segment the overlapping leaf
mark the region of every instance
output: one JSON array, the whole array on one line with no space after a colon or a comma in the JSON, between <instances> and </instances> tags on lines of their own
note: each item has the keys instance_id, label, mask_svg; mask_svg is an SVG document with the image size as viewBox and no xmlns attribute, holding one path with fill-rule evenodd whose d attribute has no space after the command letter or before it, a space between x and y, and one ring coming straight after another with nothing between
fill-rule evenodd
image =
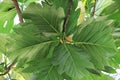
<instances>
[{"instance_id":1,"label":"overlapping leaf","mask_svg":"<svg viewBox=\"0 0 120 80\"><path fill-rule=\"evenodd\" d=\"M59 40L56 38L60 35L59 34L61 31L62 20L64 16L64 12L63 12L62 8L56 10L54 7L49 7L51 6L44 5L44 8L43 8L38 4L31 4L26 10L23 14L23 16L25 19L29 19L29 21L22 24L21 25L20 27L14 29L15 35L11 36L14 38L15 43L12 51L10 55L9 53L9 57L14 60L15 59L17 58L18 61L17 68L26 68L26 66L25 64L29 61L33 62L31 63L29 63L28 66L34 65L38 65L38 68L42 70L41 71L37 69L36 70L37 66L33 66L29 68L28 69L29 72L31 72L31 70L36 69L34 70L36 74L37 75L42 77L42 80L53 80L54 77L54 80L62 80L60 77L60 76L54 68L51 69L52 64L49 63L49 60L47 63L46 61L44 62L37 63L37 61L41 61L42 59L51 58L53 53L54 47L55 46L57 45ZM45 69L45 74L43 73L42 75L42 71L44 71ZM43 67L47 66L46 67L46 68ZM42 65L44 66L41 66Z\"/></svg>"},{"instance_id":2,"label":"overlapping leaf","mask_svg":"<svg viewBox=\"0 0 120 80\"><path fill-rule=\"evenodd\" d=\"M51 63L51 60L49 59L45 59L47 60L41 59L43 60L35 60L34 62L34 60L29 63L32 64L28 66L24 71L25 72L30 72L36 74L35 76L37 76L33 79L31 80L63 80L62 76L59 74L58 73L55 68Z\"/></svg>"},{"instance_id":3,"label":"overlapping leaf","mask_svg":"<svg viewBox=\"0 0 120 80\"><path fill-rule=\"evenodd\" d=\"M119 3L120 5L120 0L113 0L113 3L111 5L104 9L103 14L104 15L108 15L108 19L112 19L120 23L120 19L119 15L120 11L120 7Z\"/></svg>"},{"instance_id":4,"label":"overlapping leaf","mask_svg":"<svg viewBox=\"0 0 120 80\"><path fill-rule=\"evenodd\" d=\"M93 67L91 63L90 64L89 59L86 54L83 50L76 47L72 45L59 45L55 50L54 54L55 56L55 65L59 65L58 68L58 72L61 74L65 72L66 74L67 72L67 76L68 75L75 78L79 78L83 77L85 73L87 73L86 69L84 68L91 68Z\"/></svg>"},{"instance_id":5,"label":"overlapping leaf","mask_svg":"<svg viewBox=\"0 0 120 80\"><path fill-rule=\"evenodd\" d=\"M105 9L107 9L105 8L109 6L112 5L113 1L114 0L106 0L108 1L104 0L98 0L96 5L96 9L95 14L97 16L101 15L101 12ZM111 9L112 9L112 8L111 7Z\"/></svg>"},{"instance_id":6,"label":"overlapping leaf","mask_svg":"<svg viewBox=\"0 0 120 80\"><path fill-rule=\"evenodd\" d=\"M11 30L13 26L14 22L14 18L16 14L16 12L12 1L10 0L4 0L4 1L0 3L0 32L3 33L9 33ZM6 5L6 6L5 7L5 5Z\"/></svg>"},{"instance_id":7,"label":"overlapping leaf","mask_svg":"<svg viewBox=\"0 0 120 80\"><path fill-rule=\"evenodd\" d=\"M115 68L119 68L120 60L120 50L118 50L117 54L110 58L109 61L111 65Z\"/></svg>"},{"instance_id":8,"label":"overlapping leaf","mask_svg":"<svg viewBox=\"0 0 120 80\"><path fill-rule=\"evenodd\" d=\"M113 42L114 42L112 36L111 27L106 25L105 22L99 21L100 22L94 21L90 22L92 23L87 23L87 22L86 20L85 25L82 26L78 29L77 29L76 33L75 33L73 38L75 42L76 45L85 50L87 54L91 57L91 61L95 66L95 67L99 69L103 69L104 65L107 65L108 61L107 63L107 58L111 56L112 55L114 55L115 51L115 46Z\"/></svg>"},{"instance_id":9,"label":"overlapping leaf","mask_svg":"<svg viewBox=\"0 0 120 80\"><path fill-rule=\"evenodd\" d=\"M43 32L49 32L58 33L62 31L62 27L63 21L62 23L64 16L64 12L62 8L60 8L56 10L54 6L53 7L49 6L46 5L42 8L43 7L38 4L34 5L36 4L31 4L26 10L23 14L23 17L27 19L31 19L34 25L35 25L40 28L38 29Z\"/></svg>"},{"instance_id":10,"label":"overlapping leaf","mask_svg":"<svg viewBox=\"0 0 120 80\"><path fill-rule=\"evenodd\" d=\"M80 80L115 80L113 78L107 75L102 74L101 76L97 76L90 74L88 76L87 74L84 78L80 79ZM73 79L75 80L79 80L79 79Z\"/></svg>"},{"instance_id":11,"label":"overlapping leaf","mask_svg":"<svg viewBox=\"0 0 120 80\"><path fill-rule=\"evenodd\" d=\"M21 55L23 52L23 56L27 55L27 57L29 56L33 57L33 55L34 55L40 51L41 51L40 53L43 54L47 54L49 47L52 42L54 42L58 41L57 38L57 37L61 31L62 19L64 17L64 13L62 9L61 8L57 10L53 7L52 7L45 5L43 9L39 4L34 4L34 3L32 4L27 8L23 14L24 17L31 20L30 22L22 24L23 27L17 28L13 30L19 35L15 37L17 47L16 45L16 47L18 55ZM41 52L44 51L45 51L47 52Z\"/></svg>"}]
</instances>

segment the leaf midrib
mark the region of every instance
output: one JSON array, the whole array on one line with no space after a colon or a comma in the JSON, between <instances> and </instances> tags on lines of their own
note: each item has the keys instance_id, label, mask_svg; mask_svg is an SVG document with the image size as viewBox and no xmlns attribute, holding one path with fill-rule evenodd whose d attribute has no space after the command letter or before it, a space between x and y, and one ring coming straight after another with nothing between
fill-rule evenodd
<instances>
[{"instance_id":1,"label":"leaf midrib","mask_svg":"<svg viewBox=\"0 0 120 80\"><path fill-rule=\"evenodd\" d=\"M71 54L72 54L68 48L67 45L64 45L66 49L70 56L68 57L71 57L72 60L74 65L76 69L78 69L75 65L76 65L74 60ZM76 70L76 71L77 71L78 70Z\"/></svg>"},{"instance_id":2,"label":"leaf midrib","mask_svg":"<svg viewBox=\"0 0 120 80\"><path fill-rule=\"evenodd\" d=\"M55 32L59 33L54 27L53 25L48 22L50 21L47 21L47 19L39 14L40 17L43 18L44 21L49 25L50 25L50 26ZM37 6L34 7L39 8Z\"/></svg>"},{"instance_id":3,"label":"leaf midrib","mask_svg":"<svg viewBox=\"0 0 120 80\"><path fill-rule=\"evenodd\" d=\"M47 41L38 43L28 46L16 49L19 50L21 50L27 48L33 47L38 45L47 44L54 42L57 42L57 40L53 41Z\"/></svg>"},{"instance_id":4,"label":"leaf midrib","mask_svg":"<svg viewBox=\"0 0 120 80\"><path fill-rule=\"evenodd\" d=\"M78 45L89 45L94 46L98 46L106 48L109 48L114 49L111 47L107 46L95 43L85 42L73 42L73 44Z\"/></svg>"},{"instance_id":5,"label":"leaf midrib","mask_svg":"<svg viewBox=\"0 0 120 80\"><path fill-rule=\"evenodd\" d=\"M50 69L49 69L45 78L46 79L48 77L54 66L51 64Z\"/></svg>"},{"instance_id":6,"label":"leaf midrib","mask_svg":"<svg viewBox=\"0 0 120 80\"><path fill-rule=\"evenodd\" d=\"M54 27L53 25L48 22L50 21L47 21L47 19L40 15L39 15L42 19L43 17L43 19L53 30L57 33L59 33Z\"/></svg>"}]
</instances>

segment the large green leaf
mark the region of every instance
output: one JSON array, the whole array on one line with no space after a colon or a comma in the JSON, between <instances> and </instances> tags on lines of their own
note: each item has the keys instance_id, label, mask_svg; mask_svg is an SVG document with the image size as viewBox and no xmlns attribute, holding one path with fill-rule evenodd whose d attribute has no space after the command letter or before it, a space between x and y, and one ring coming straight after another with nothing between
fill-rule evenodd
<instances>
[{"instance_id":1,"label":"large green leaf","mask_svg":"<svg viewBox=\"0 0 120 80\"><path fill-rule=\"evenodd\" d=\"M60 74L57 73L59 72L57 72L55 67L51 64L51 60L49 59L45 60L47 59L44 60L44 59L40 60L35 60L34 62L34 60L28 63L29 64L31 64L23 71L25 72L29 72L34 73L35 78L31 80L63 80L63 79Z\"/></svg>"},{"instance_id":2,"label":"large green leaf","mask_svg":"<svg viewBox=\"0 0 120 80\"><path fill-rule=\"evenodd\" d=\"M64 8L65 13L67 13L67 11L69 0L47 0L48 2L52 4L52 5L57 7L57 8L61 7ZM64 5L65 4L67 5Z\"/></svg>"},{"instance_id":3,"label":"large green leaf","mask_svg":"<svg viewBox=\"0 0 120 80\"><path fill-rule=\"evenodd\" d=\"M27 19L31 19L33 24L35 24L38 28L39 26L39 31L46 32L47 32L50 33L48 32L58 33L62 31L62 27L64 15L64 12L62 8L60 8L56 10L55 7L47 6L49 5L44 5L44 7L40 6L40 4L32 4L29 6L28 7L25 11L24 10L23 17Z\"/></svg>"},{"instance_id":4,"label":"large green leaf","mask_svg":"<svg viewBox=\"0 0 120 80\"><path fill-rule=\"evenodd\" d=\"M41 79L50 80L54 79L52 77L56 78L53 80L59 80L59 77L57 76L60 76L54 68L51 69L52 63L51 65L50 63L45 61L45 64L42 64L41 61L42 59L51 58L53 55L53 51L55 47L58 43L59 41L60 40L56 38L58 37L61 30L62 19L64 15L64 12L61 13L63 14L58 13L64 10L61 8L57 10L53 7L47 6L43 8L38 4L31 4L25 11L23 14L24 17L28 19L29 19L29 21L22 24L16 28L14 29L15 35L14 33L12 37L14 40L14 44L11 44L13 48L11 52L11 54L9 54L9 58L11 58L11 60L15 60L16 59L18 60L17 69L19 68L24 69L24 68L26 69L27 64L26 66L25 64L30 61L31 62L33 62L27 65L29 66L36 64L35 65L37 64L39 68L43 69L41 65L43 65L47 67L47 69L45 69L45 74L43 73L39 70L36 69L37 66L34 66L30 68L27 68L28 73L35 73L36 77L38 74L38 79L40 75L42 77L44 77ZM38 64L37 61L40 61L41 64ZM32 72L30 71L34 69L35 69L34 72ZM46 74L48 75L47 77L42 75L46 75ZM50 69L52 70L48 73ZM51 77L51 78L48 77L52 76ZM51 12L53 13L48 13ZM60 80L62 80L61 78Z\"/></svg>"},{"instance_id":5,"label":"large green leaf","mask_svg":"<svg viewBox=\"0 0 120 80\"><path fill-rule=\"evenodd\" d=\"M61 9L63 8L61 8L57 10L53 7L47 6L47 5L43 8L38 4L34 4L34 3L32 4L27 8L23 14L24 17L31 20L30 22L27 22L23 24L20 25L23 27L15 28L14 30L17 34L17 36L13 36L15 40L15 49L16 49L14 53L15 53L19 54L15 56L17 56L23 54L23 56L21 56L21 58L26 55L30 57L30 56L33 57L33 55L40 53L43 54L44 55L49 53L49 47L50 47L52 42L54 42L58 41L57 38L57 37L61 31L62 17L63 19L64 14L63 10ZM42 52L39 53L39 51L40 51ZM62 15L61 13L62 11ZM47 52L44 52L45 51Z\"/></svg>"},{"instance_id":6,"label":"large green leaf","mask_svg":"<svg viewBox=\"0 0 120 80\"><path fill-rule=\"evenodd\" d=\"M67 45L63 44L62 46L62 44L57 47L56 48L54 52L55 57L54 64L57 65L58 65L58 72L61 74L65 72L66 74L74 78L80 78L84 76L84 74L88 73L87 72L86 68L91 68L93 67L91 63L90 64L89 59L85 52L83 50L76 47L72 45Z\"/></svg>"},{"instance_id":7,"label":"large green leaf","mask_svg":"<svg viewBox=\"0 0 120 80\"><path fill-rule=\"evenodd\" d=\"M26 65L23 65L28 61L30 61L34 59L38 59L39 60L41 58L48 57L52 57L52 52L54 48L55 45L57 45L59 40L58 41L56 37L55 39L53 38L53 39L50 37L55 37L57 35L49 35L45 36L44 34L36 34L39 32L38 28L34 27L36 26L31 27L31 24L27 25L26 27L26 25L21 28L19 28L15 29L15 30L17 34L18 35L13 35L12 38L14 38L14 43L15 44L11 43L12 51L10 55L8 52L8 54L11 59L12 60L16 59L17 57L19 61L18 62L17 68L22 68Z\"/></svg>"},{"instance_id":8,"label":"large green leaf","mask_svg":"<svg viewBox=\"0 0 120 80\"><path fill-rule=\"evenodd\" d=\"M106 25L108 23L101 21L90 21L92 22L88 21L87 23L87 21L79 27L76 31L76 32L73 37L74 43L75 41L75 45L80 47L80 48L84 49L85 52L89 55L91 59L90 61L94 64L96 68L100 69L104 69L104 66L107 65L108 65L108 60L107 58L115 54L115 50L116 52L114 42L112 36L112 30L111 30L112 28L111 27Z\"/></svg>"},{"instance_id":9,"label":"large green leaf","mask_svg":"<svg viewBox=\"0 0 120 80\"><path fill-rule=\"evenodd\" d=\"M86 13L90 14L91 13L91 9L94 5L94 1L92 0L83 0L84 4L86 8Z\"/></svg>"},{"instance_id":10,"label":"large green leaf","mask_svg":"<svg viewBox=\"0 0 120 80\"><path fill-rule=\"evenodd\" d=\"M67 8L68 10L69 3L71 0L45 0L50 3L52 4L50 5L53 5L57 7L57 8L60 7L64 8L65 13L67 13ZM79 0L72 0L72 5L74 8L74 9L77 8L78 1L81 1ZM64 5L65 4L67 5Z\"/></svg>"}]
</instances>

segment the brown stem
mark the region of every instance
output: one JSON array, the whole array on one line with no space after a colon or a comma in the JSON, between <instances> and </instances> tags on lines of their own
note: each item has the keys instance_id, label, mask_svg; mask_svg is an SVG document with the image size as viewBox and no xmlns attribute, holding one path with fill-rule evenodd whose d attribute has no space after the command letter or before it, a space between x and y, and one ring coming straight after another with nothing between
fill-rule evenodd
<instances>
[{"instance_id":1,"label":"brown stem","mask_svg":"<svg viewBox=\"0 0 120 80\"><path fill-rule=\"evenodd\" d=\"M97 0L95 0L94 6L93 9L92 16L94 16L96 11L96 8Z\"/></svg>"},{"instance_id":2,"label":"brown stem","mask_svg":"<svg viewBox=\"0 0 120 80\"><path fill-rule=\"evenodd\" d=\"M13 66L17 63L14 62L6 68L6 72L1 74L0 75L1 76L8 74Z\"/></svg>"},{"instance_id":3,"label":"brown stem","mask_svg":"<svg viewBox=\"0 0 120 80\"><path fill-rule=\"evenodd\" d=\"M63 27L63 31L61 32L65 32L66 30L66 26L68 22L70 15L70 14L72 7L72 0L69 0L69 4L68 8L67 15L64 20Z\"/></svg>"},{"instance_id":4,"label":"brown stem","mask_svg":"<svg viewBox=\"0 0 120 80\"><path fill-rule=\"evenodd\" d=\"M12 0L16 9L16 10L18 14L20 23L23 23L23 19L21 15L21 11L19 7L18 2L17 0Z\"/></svg>"}]
</instances>

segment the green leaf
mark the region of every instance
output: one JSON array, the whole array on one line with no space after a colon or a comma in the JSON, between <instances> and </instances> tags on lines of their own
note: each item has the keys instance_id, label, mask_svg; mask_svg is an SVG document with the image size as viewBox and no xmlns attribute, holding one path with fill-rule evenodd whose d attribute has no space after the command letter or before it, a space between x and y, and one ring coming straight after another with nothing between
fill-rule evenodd
<instances>
[{"instance_id":1,"label":"green leaf","mask_svg":"<svg viewBox=\"0 0 120 80\"><path fill-rule=\"evenodd\" d=\"M32 20L24 23L20 25L23 27L15 28L14 30L16 34L17 32L17 34L12 36L15 40L15 44L13 49L12 54L8 55L14 58L11 59L15 59L17 57L20 59L25 58L25 59L28 58L27 60L31 59L32 61L32 58L38 55L41 57L45 57L50 53L49 50L51 47L53 42L58 42L57 37L61 31L61 29L62 19L64 15L63 9L62 11L62 8L61 8L57 10L53 7L47 6L47 5L43 8L38 4L34 4L34 3L32 4L24 11L23 16L26 18ZM21 56L20 55L22 54L22 56L20 57L17 56ZM17 54L14 56L12 55ZM51 54L50 54L51 56L53 55ZM25 56L26 55L28 56Z\"/></svg>"},{"instance_id":2,"label":"green leaf","mask_svg":"<svg viewBox=\"0 0 120 80\"><path fill-rule=\"evenodd\" d=\"M26 19L30 19L35 26L39 27L39 31L46 32L60 33L62 31L62 27L64 15L64 12L62 8L60 8L56 10L54 6L53 7L46 5L43 6L45 7L40 6L40 4L36 4L32 3L34 4L29 5L27 9L23 12L23 17Z\"/></svg>"},{"instance_id":3,"label":"green leaf","mask_svg":"<svg viewBox=\"0 0 120 80\"><path fill-rule=\"evenodd\" d=\"M62 44L57 47L56 48L54 51L55 58L54 63L54 65L58 65L58 70L59 74L63 74L65 71L65 73L73 78L80 78L84 76L85 73L86 75L87 71L85 68L92 68L93 66L89 61L89 59L85 52L81 49L74 46L72 45Z\"/></svg>"},{"instance_id":4,"label":"green leaf","mask_svg":"<svg viewBox=\"0 0 120 80\"><path fill-rule=\"evenodd\" d=\"M5 53L11 49L9 45L10 44L12 40L10 36L7 34L0 34L0 54L7 54Z\"/></svg>"},{"instance_id":5,"label":"green leaf","mask_svg":"<svg viewBox=\"0 0 120 80\"><path fill-rule=\"evenodd\" d=\"M62 75L59 75L55 68L51 63L51 60L49 59L44 59L40 60L35 60L34 62L34 60L28 63L29 64L31 64L23 71L26 72L30 72L34 73L35 78L31 79L34 80L41 80L39 79L46 80L62 80L64 79L60 76Z\"/></svg>"},{"instance_id":6,"label":"green leaf","mask_svg":"<svg viewBox=\"0 0 120 80\"><path fill-rule=\"evenodd\" d=\"M80 80L115 80L113 78L107 75L102 74L101 76L97 76L93 74L88 74L90 75L87 75L81 79ZM74 80L78 80L80 79L72 79Z\"/></svg>"},{"instance_id":7,"label":"green leaf","mask_svg":"<svg viewBox=\"0 0 120 80\"><path fill-rule=\"evenodd\" d=\"M69 4L69 0L46 0L49 2L54 6L58 8L61 7L63 8L65 13L67 14L67 12ZM79 0L72 0L72 5L74 12L75 10L77 7L77 5Z\"/></svg>"},{"instance_id":8,"label":"green leaf","mask_svg":"<svg viewBox=\"0 0 120 80\"><path fill-rule=\"evenodd\" d=\"M80 26L79 27L76 31L76 32L73 37L73 39L75 43L75 45L80 47L81 48L89 55L90 59L90 60L94 65L96 68L100 69L104 69L104 66L108 64L108 59L106 58L110 58L108 57L115 55L116 51L116 49L112 36L112 29L109 25L108 27L105 22L101 21L91 21L93 22L88 21L87 23L87 21Z\"/></svg>"},{"instance_id":9,"label":"green leaf","mask_svg":"<svg viewBox=\"0 0 120 80\"><path fill-rule=\"evenodd\" d=\"M14 5L12 1L10 0L2 0L4 1L0 2L0 12L5 12L9 11L10 8L14 8ZM5 7L5 5L6 5L6 6Z\"/></svg>"},{"instance_id":10,"label":"green leaf","mask_svg":"<svg viewBox=\"0 0 120 80\"><path fill-rule=\"evenodd\" d=\"M65 13L67 13L67 11L69 0L46 0L48 1L54 6L57 8L62 7L63 8ZM65 6L65 4L66 4L66 5Z\"/></svg>"},{"instance_id":11,"label":"green leaf","mask_svg":"<svg viewBox=\"0 0 120 80\"><path fill-rule=\"evenodd\" d=\"M14 48L15 48L15 51L14 49L10 55L9 53L9 57L12 59L10 60L18 58L18 60L20 60L25 58L26 59L27 58L26 62L33 59L34 58L39 59L41 57L46 57L49 53L49 48L50 48L52 43L57 41L47 41L40 43L32 43L30 46L30 43L25 41L23 42L24 41L20 42L21 41L17 42L17 43ZM17 45L20 44L19 46Z\"/></svg>"},{"instance_id":12,"label":"green leaf","mask_svg":"<svg viewBox=\"0 0 120 80\"><path fill-rule=\"evenodd\" d=\"M8 56L12 59L10 60L15 60L17 57L19 61L20 60L18 67L24 67L23 65L28 61L32 60L34 58L38 59L42 57L47 57L47 55L48 55L50 51L49 51L53 43L56 43L57 45L58 41L55 37L55 39L53 38L54 39L50 38L53 37L57 36L55 34L55 36L51 34L52 35L47 35L47 36L41 33L39 33L39 29L32 25L33 24L26 25L26 23L23 27L14 29L17 34L12 36L13 40L14 38L14 43L15 44L11 43L12 47L11 54L8 54ZM51 55L52 57L52 54ZM24 61L21 61L22 60Z\"/></svg>"},{"instance_id":13,"label":"green leaf","mask_svg":"<svg viewBox=\"0 0 120 80\"><path fill-rule=\"evenodd\" d=\"M12 51L9 53L12 53L8 55L11 60L15 60L17 57L18 63L17 68L22 68L20 69L26 68L27 64L26 66L25 64L30 61L34 61L47 58L51 58L53 55L53 51L54 49L57 45L59 41L57 38L59 35L62 22L63 14L64 14L62 8L61 8L57 10L53 7L47 6L43 8L38 4L31 4L25 11L23 14L24 17L30 20L29 22L26 22L20 25L17 26L19 26L18 28L14 28L15 35L12 36L13 39L15 44L10 44L13 45ZM56 74L57 72L53 69L51 73ZM33 63L37 64L39 63L35 62ZM37 69L36 73L38 71ZM48 13L51 12L53 13ZM62 15L61 13L62 11Z\"/></svg>"},{"instance_id":14,"label":"green leaf","mask_svg":"<svg viewBox=\"0 0 120 80\"><path fill-rule=\"evenodd\" d=\"M1 63L0 64L0 73L5 73L6 72L5 67L5 63L3 62Z\"/></svg>"},{"instance_id":15,"label":"green leaf","mask_svg":"<svg viewBox=\"0 0 120 80\"><path fill-rule=\"evenodd\" d=\"M101 72L97 70L88 68L86 69L93 74L96 74L94 75L100 76L101 74Z\"/></svg>"},{"instance_id":16,"label":"green leaf","mask_svg":"<svg viewBox=\"0 0 120 80\"><path fill-rule=\"evenodd\" d=\"M97 16L101 15L102 11L103 13L104 11L108 6L109 8L111 4L112 6L113 0L106 0L108 1L104 0L101 0L97 1L97 2L95 14ZM111 9L113 9L112 7ZM94 5L94 4L93 3L93 5ZM109 9L109 11L110 11L110 10Z\"/></svg>"},{"instance_id":17,"label":"green leaf","mask_svg":"<svg viewBox=\"0 0 120 80\"><path fill-rule=\"evenodd\" d=\"M119 56L120 58L120 50L119 48L117 54L113 56L110 58L109 59L110 65L112 65L112 67L119 68L120 60Z\"/></svg>"},{"instance_id":18,"label":"green leaf","mask_svg":"<svg viewBox=\"0 0 120 80\"><path fill-rule=\"evenodd\" d=\"M69 19L69 20L66 26L66 32L67 36L68 36L74 33L74 32L78 26L77 27L78 19L78 18L80 14L80 9L77 10L73 9L72 9Z\"/></svg>"},{"instance_id":19,"label":"green leaf","mask_svg":"<svg viewBox=\"0 0 120 80\"><path fill-rule=\"evenodd\" d=\"M9 33L11 30L13 26L14 22L14 18L16 14L16 12L12 1L10 0L4 0L4 1L0 3L0 33ZM6 6L5 7L5 5L6 5Z\"/></svg>"},{"instance_id":20,"label":"green leaf","mask_svg":"<svg viewBox=\"0 0 120 80\"><path fill-rule=\"evenodd\" d=\"M103 12L103 13L107 13L107 14L111 13L115 13L119 11L120 9L120 4L119 6L120 1L118 0L113 0L112 4L110 5L106 8L105 9Z\"/></svg>"},{"instance_id":21,"label":"green leaf","mask_svg":"<svg viewBox=\"0 0 120 80\"><path fill-rule=\"evenodd\" d=\"M109 66L105 66L104 68L106 69L103 71L110 73L116 73L116 70L113 68Z\"/></svg>"},{"instance_id":22,"label":"green leaf","mask_svg":"<svg viewBox=\"0 0 120 80\"><path fill-rule=\"evenodd\" d=\"M104 10L102 13L102 15L108 15L108 19L112 19L120 23L120 19L119 15L120 11L120 7L119 3L120 5L120 0L113 0L112 4L110 5L106 8Z\"/></svg>"}]
</instances>

